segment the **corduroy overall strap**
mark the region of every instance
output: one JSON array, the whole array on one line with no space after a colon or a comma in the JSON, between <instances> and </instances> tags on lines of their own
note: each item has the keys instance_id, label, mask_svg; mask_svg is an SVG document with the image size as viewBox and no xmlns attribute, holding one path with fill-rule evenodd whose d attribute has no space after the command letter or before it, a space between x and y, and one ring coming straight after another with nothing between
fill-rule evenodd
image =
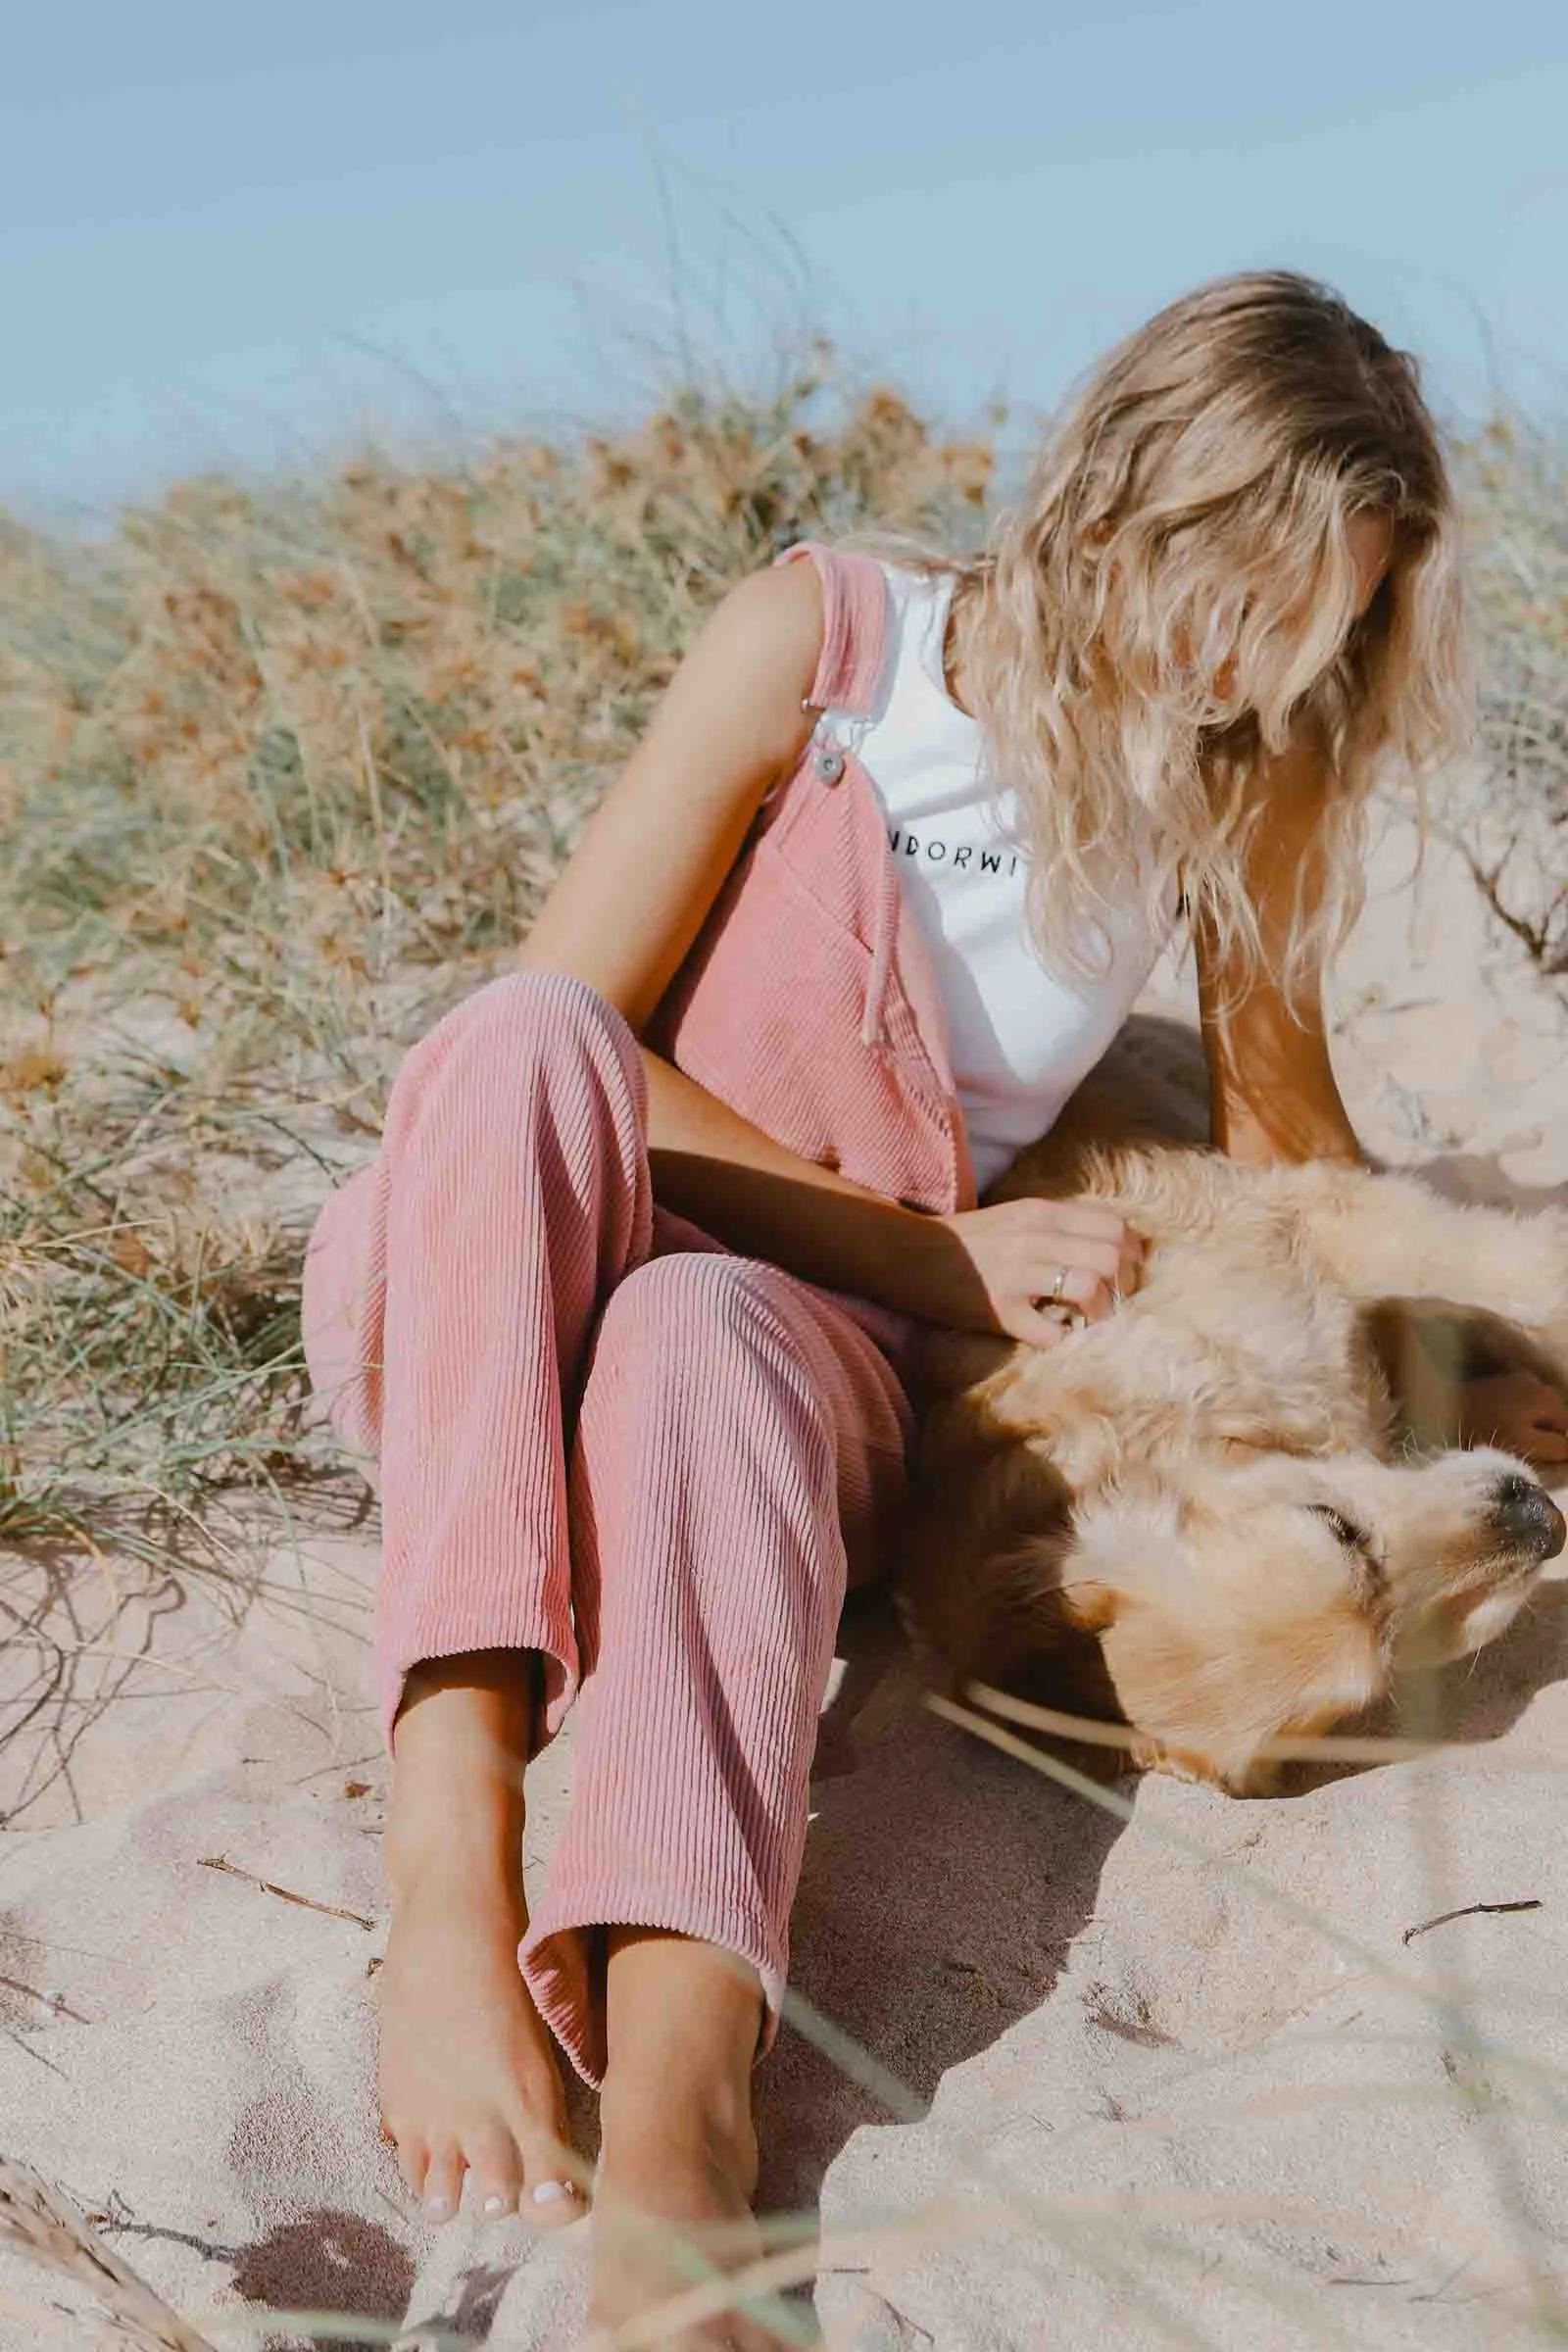
<instances>
[{"instance_id":1,"label":"corduroy overall strap","mask_svg":"<svg viewBox=\"0 0 1568 2352\"><path fill-rule=\"evenodd\" d=\"M879 564L870 557L837 550L807 540L787 550L775 560L779 564L807 557L813 562L821 585L824 608L824 627L821 654L808 702L811 709L839 710L857 716L873 714L877 707L887 642L888 597L885 576Z\"/></svg>"}]
</instances>

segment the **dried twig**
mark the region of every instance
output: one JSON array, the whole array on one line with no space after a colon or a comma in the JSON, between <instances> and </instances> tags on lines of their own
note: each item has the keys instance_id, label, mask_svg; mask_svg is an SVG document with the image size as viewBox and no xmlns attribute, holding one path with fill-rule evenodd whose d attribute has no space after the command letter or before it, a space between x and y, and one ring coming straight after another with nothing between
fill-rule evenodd
<instances>
[{"instance_id":1,"label":"dried twig","mask_svg":"<svg viewBox=\"0 0 1568 2352\"><path fill-rule=\"evenodd\" d=\"M226 1856L200 1857L200 1866L212 1868L245 1881L281 1899L328 1916L339 1918L360 1926L368 1932L374 1932L376 1922L350 1910L326 1904L265 1880L227 1861Z\"/></svg>"},{"instance_id":2,"label":"dried twig","mask_svg":"<svg viewBox=\"0 0 1568 2352\"><path fill-rule=\"evenodd\" d=\"M1540 1897L1501 1902L1476 1902L1447 1911L1404 1931L1400 1941L1407 1946L1416 1937L1436 1928L1463 1917L1481 1914L1503 1914L1540 1910L1543 1906Z\"/></svg>"},{"instance_id":3,"label":"dried twig","mask_svg":"<svg viewBox=\"0 0 1568 2352\"><path fill-rule=\"evenodd\" d=\"M114 2332L138 2352L216 2352L209 2339L192 2328L104 2243L71 2203L24 2165L0 2157L0 2243L68 2278L86 2289L102 2308Z\"/></svg>"},{"instance_id":4,"label":"dried twig","mask_svg":"<svg viewBox=\"0 0 1568 2352\"><path fill-rule=\"evenodd\" d=\"M5 1974L0 1974L0 1985L30 1998L55 2017L66 2017L78 2024L86 2024L93 2021L70 2006L63 1992L37 1988L24 1981Z\"/></svg>"}]
</instances>

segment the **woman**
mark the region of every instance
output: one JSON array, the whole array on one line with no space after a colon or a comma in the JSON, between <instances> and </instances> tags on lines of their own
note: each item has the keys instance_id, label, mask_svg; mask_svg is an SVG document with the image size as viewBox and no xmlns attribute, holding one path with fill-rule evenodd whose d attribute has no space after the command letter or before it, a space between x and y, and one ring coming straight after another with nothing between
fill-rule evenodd
<instances>
[{"instance_id":1,"label":"woman","mask_svg":"<svg viewBox=\"0 0 1568 2352\"><path fill-rule=\"evenodd\" d=\"M382 1988L382 2126L429 2212L520 2210L545 2225L580 2213L551 2032L603 2095L598 2211L654 2214L733 2263L756 2182L750 2075L779 2014L815 1722L845 1581L877 1570L912 1426L901 1352L921 1319L1059 1345L1138 1285L1141 1242L1099 1206L975 1200L1021 1144L1042 1132L1125 1018L1184 900L1195 929L1216 1144L1246 1159L1358 1155L1331 1070L1319 999L1324 953L1357 904L1360 821L1375 761L1413 773L1461 740L1467 719L1452 494L1413 364L1318 283L1274 271L1220 279L1172 304L1105 358L980 557L890 563L809 549L736 587L708 622L506 976L456 1007L404 1061L377 1160L328 1200L306 1271L311 1372L344 1436L379 1455L385 1542L377 1640L394 1791L385 1846L393 1922ZM543 1908L530 1925L521 1898L522 1770L582 1689L575 1790ZM618 2319L668 2288L680 2267L610 2232L596 2255L595 2314ZM1559 1398L1530 1388L1490 1396L1487 1410L1550 1452L1568 1430ZM753 2342L738 2319L689 2341Z\"/></svg>"}]
</instances>

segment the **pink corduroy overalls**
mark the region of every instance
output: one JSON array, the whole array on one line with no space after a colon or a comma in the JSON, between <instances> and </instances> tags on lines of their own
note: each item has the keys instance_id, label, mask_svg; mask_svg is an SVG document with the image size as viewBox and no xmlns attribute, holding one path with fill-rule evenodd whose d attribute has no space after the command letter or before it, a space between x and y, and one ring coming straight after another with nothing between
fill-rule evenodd
<instances>
[{"instance_id":1,"label":"pink corduroy overalls","mask_svg":"<svg viewBox=\"0 0 1568 2352\"><path fill-rule=\"evenodd\" d=\"M377 1156L328 1195L307 1245L302 1320L311 1384L334 1431L380 1488L383 1532L375 1643L380 1731L389 1752L406 1672L419 1659L507 1645L541 1653L546 1739L579 1699L571 1809L518 1960L541 2011L586 2080L601 2080L606 2051L588 1935L612 1922L671 1929L735 1950L760 1972L773 2037L787 1971L788 1922L804 1850L811 1753L846 1582L880 1566L902 1494L912 1414L900 1369L910 1319L738 1253L651 1199L642 1054L621 1013L581 980L520 970L493 980L449 1011L399 1065ZM809 702L824 717L795 770L765 798L706 923L642 1034L647 1045L789 1148L893 1200L944 1212L974 1205L974 1176L933 971L904 897L876 793L853 750L854 719L875 710L887 638L887 585L874 561L808 545L824 590L824 644Z\"/></svg>"}]
</instances>

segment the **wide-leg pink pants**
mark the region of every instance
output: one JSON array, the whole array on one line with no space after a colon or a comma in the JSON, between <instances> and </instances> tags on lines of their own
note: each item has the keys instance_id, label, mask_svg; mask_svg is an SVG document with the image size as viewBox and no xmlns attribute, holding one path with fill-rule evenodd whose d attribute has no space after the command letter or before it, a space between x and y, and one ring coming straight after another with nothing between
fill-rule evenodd
<instances>
[{"instance_id":1,"label":"wide-leg pink pants","mask_svg":"<svg viewBox=\"0 0 1568 2352\"><path fill-rule=\"evenodd\" d=\"M809 1766L847 1574L874 1573L903 1489L911 1411L897 1366L908 1320L740 1254L652 1201L646 1140L647 1078L633 1033L616 1008L581 980L522 971L497 979L455 1007L406 1056L394 1082L379 1154L329 1196L307 1246L302 1322L311 1383L335 1431L380 1486L383 1544L375 1643L381 1732L389 1753L406 1672L419 1659L510 1645L543 1657L543 1743L581 1690L571 1812L518 1959L540 2009L585 2080L602 2080L606 2042L588 1932L609 1923L670 1928L731 1949L759 1971L771 2041L786 1977L789 1916L804 1853Z\"/></svg>"}]
</instances>

